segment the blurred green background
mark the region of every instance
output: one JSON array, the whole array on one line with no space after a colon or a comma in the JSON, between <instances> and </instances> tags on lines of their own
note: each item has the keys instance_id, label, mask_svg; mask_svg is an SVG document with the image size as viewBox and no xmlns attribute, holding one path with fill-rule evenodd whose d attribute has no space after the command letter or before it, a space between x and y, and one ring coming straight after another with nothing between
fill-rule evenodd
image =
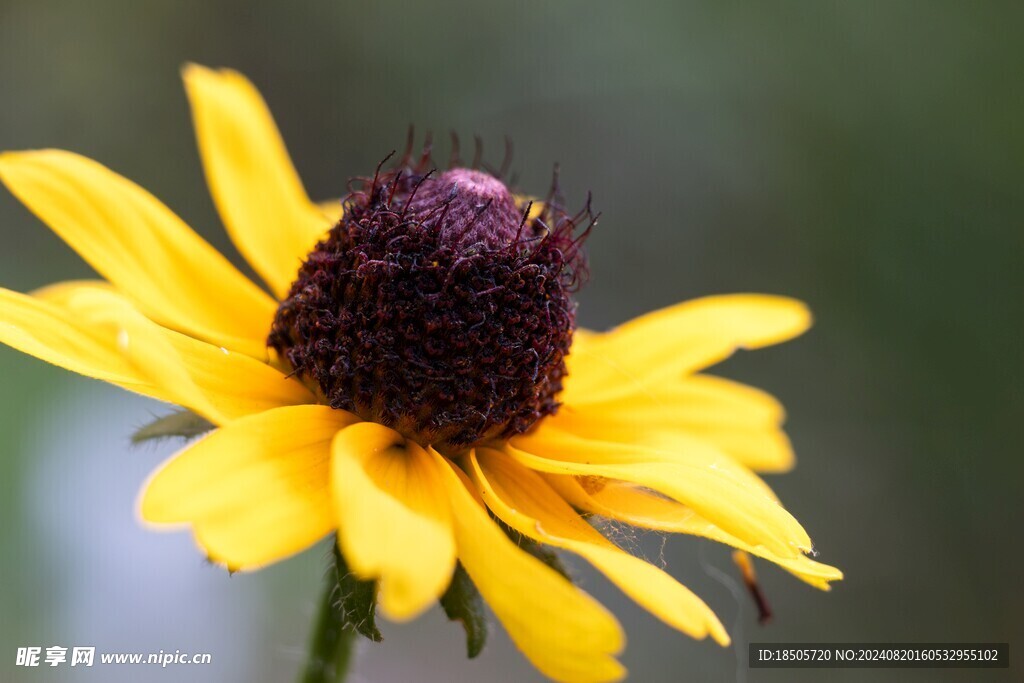
<instances>
[{"instance_id":1,"label":"blurred green background","mask_svg":"<svg viewBox=\"0 0 1024 683\"><path fill-rule=\"evenodd\" d=\"M825 595L762 563L762 581L777 614L773 624L759 628L724 548L686 539L626 539L707 598L742 646L748 641L1011 641L1024 637L1022 460L1024 439L1024 229L1024 3L906 2L817 3L369 2L51 2L0 0L0 149L60 146L94 157L149 189L237 262L206 193L177 71L185 61L238 68L263 89L312 197L334 197L403 141L407 125L481 136L494 158L510 135L523 190L542 193L557 160L570 200L592 191L604 218L589 242L592 280L581 296L581 323L602 328L653 308L707 293L754 291L794 295L812 304L816 329L795 343L731 359L720 371L771 390L787 403L799 466L769 481L814 537L822 560L845 569L848 579ZM163 408L0 348L0 586L0 679L22 681L288 681L301 663L327 551L322 547L256 574L232 577L204 564L187 535L145 533L134 520L133 499L147 473L174 449L128 447L128 433ZM619 613L631 640L624 659L636 681L929 681L1020 680L1020 656L1011 671L748 671L738 653L689 640L661 625L576 561L582 583ZM460 630L436 610L410 625L387 626L385 644L361 648L355 681L527 681L538 677L498 632L481 658L465 662ZM0 192L0 285L23 292L59 279L90 276L87 266L5 192ZM206 651L214 665L188 668L17 669L17 646L96 645L108 651Z\"/></svg>"}]
</instances>

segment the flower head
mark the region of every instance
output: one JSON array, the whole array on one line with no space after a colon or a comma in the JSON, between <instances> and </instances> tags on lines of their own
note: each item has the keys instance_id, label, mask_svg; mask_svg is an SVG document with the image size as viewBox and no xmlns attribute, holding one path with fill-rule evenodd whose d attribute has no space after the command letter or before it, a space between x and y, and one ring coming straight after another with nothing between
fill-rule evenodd
<instances>
[{"instance_id":1,"label":"flower head","mask_svg":"<svg viewBox=\"0 0 1024 683\"><path fill-rule=\"evenodd\" d=\"M438 175L428 169L429 155L424 154L414 168L405 159L396 169L365 179L345 201L343 216L305 260L288 295L277 311L269 342L301 376L313 379L332 407L352 411L367 420L384 424L425 444L463 446L523 433L541 418L555 412L574 326L574 307L569 294L581 255L573 234L575 222L551 202L538 215L528 216L531 203L518 201L500 180L480 170L453 168Z\"/></svg>"},{"instance_id":2,"label":"flower head","mask_svg":"<svg viewBox=\"0 0 1024 683\"><path fill-rule=\"evenodd\" d=\"M208 183L229 235L274 296L247 279L153 196L100 164L68 152L49 150L0 154L0 180L104 277L106 281L60 283L29 295L0 289L0 341L46 361L185 408L210 430L155 471L140 497L140 514L149 524L187 524L209 559L238 571L279 561L334 533L344 562L358 579L374 582L379 609L392 619L412 619L459 584L479 591L520 649L541 672L556 680L606 681L621 678L622 630L609 612L550 565L547 548L565 550L593 564L637 603L687 635L729 643L720 621L700 599L664 571L619 548L590 523L597 516L649 529L702 536L765 558L820 589L842 574L807 557L812 541L754 471L783 471L793 464L779 403L762 391L702 373L740 348L753 349L791 339L809 327L810 315L800 302L768 295L731 295L694 300L641 317L605 334L576 330L571 295L582 265L578 241L590 214L568 217L553 200L530 207L491 174L456 166L439 174L408 158L354 184L340 217L308 200L262 98L238 73L188 67L185 77Z\"/></svg>"}]
</instances>

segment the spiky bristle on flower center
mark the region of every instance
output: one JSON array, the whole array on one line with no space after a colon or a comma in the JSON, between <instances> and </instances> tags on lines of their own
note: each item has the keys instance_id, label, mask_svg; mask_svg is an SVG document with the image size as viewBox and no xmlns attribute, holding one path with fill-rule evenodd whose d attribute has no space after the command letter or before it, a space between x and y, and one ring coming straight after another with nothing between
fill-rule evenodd
<instances>
[{"instance_id":1,"label":"spiky bristle on flower center","mask_svg":"<svg viewBox=\"0 0 1024 683\"><path fill-rule=\"evenodd\" d=\"M576 225L583 218L594 224L589 211L569 217L551 197L537 216L496 177L478 170L457 167L439 174L425 172L425 159L415 166L402 162L398 168L354 181L344 204L344 217L306 258L287 298L278 309L268 343L280 352L301 376L315 382L332 407L353 411L363 418L385 424L422 443L461 447L524 432L542 417L556 412L574 325L573 292L583 268Z\"/></svg>"}]
</instances>

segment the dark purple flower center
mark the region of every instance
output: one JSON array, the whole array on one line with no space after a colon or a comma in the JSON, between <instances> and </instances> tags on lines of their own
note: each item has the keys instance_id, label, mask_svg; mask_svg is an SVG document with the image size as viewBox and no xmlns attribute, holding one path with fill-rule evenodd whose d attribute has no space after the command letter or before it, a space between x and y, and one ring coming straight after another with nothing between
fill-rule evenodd
<instances>
[{"instance_id":1,"label":"dark purple flower center","mask_svg":"<svg viewBox=\"0 0 1024 683\"><path fill-rule=\"evenodd\" d=\"M353 183L355 189L344 201L344 217L306 258L288 296L279 306L268 342L284 356L299 375L316 383L332 407L353 411L365 419L388 425L423 443L459 448L526 431L539 419L556 411L573 330L575 306L570 296L583 265L574 226L581 216L569 217L550 200L538 216L527 216L527 204L517 200L500 179L481 171L456 167L435 176L406 165Z\"/></svg>"}]
</instances>

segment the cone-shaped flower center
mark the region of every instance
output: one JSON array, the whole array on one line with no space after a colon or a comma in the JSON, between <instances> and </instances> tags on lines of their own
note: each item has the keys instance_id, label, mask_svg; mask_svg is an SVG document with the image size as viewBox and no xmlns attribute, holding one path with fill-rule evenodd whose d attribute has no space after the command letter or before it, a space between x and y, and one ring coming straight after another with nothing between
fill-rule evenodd
<instances>
[{"instance_id":1,"label":"cone-shaped flower center","mask_svg":"<svg viewBox=\"0 0 1024 683\"><path fill-rule=\"evenodd\" d=\"M459 447L524 432L540 418L556 411L574 324L574 305L569 295L581 262L572 219L552 206L533 218L499 179L480 171L457 167L433 177L407 167L356 181L357 189L346 198L344 217L306 259L290 292L278 310L268 343L284 355L299 374L315 382L331 405L393 427L420 442Z\"/></svg>"},{"instance_id":2,"label":"cone-shaped flower center","mask_svg":"<svg viewBox=\"0 0 1024 683\"><path fill-rule=\"evenodd\" d=\"M428 180L420 187L410 205L410 213L425 219L439 209L445 213L444 220L434 221L441 241L453 246L468 246L479 244L489 249L498 249L514 241L522 221L522 209L517 204L513 196L501 181L486 173L472 169L457 168L444 172L436 181Z\"/></svg>"}]
</instances>

